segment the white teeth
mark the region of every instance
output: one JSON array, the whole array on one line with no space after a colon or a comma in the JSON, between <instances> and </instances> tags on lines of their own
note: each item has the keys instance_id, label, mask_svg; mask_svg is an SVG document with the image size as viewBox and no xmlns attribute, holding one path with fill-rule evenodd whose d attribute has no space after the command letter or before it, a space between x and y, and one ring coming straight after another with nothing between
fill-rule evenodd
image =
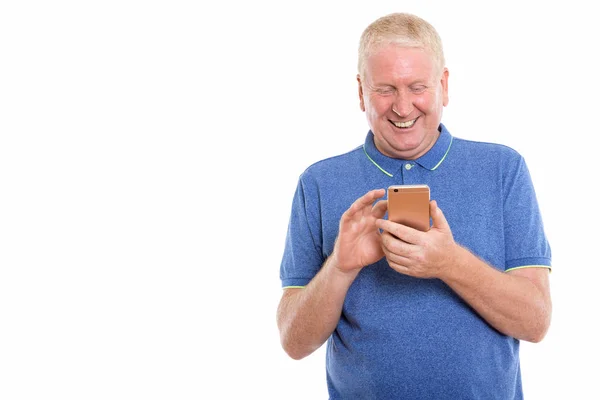
<instances>
[{"instance_id":1,"label":"white teeth","mask_svg":"<svg viewBox=\"0 0 600 400\"><path fill-rule=\"evenodd\" d=\"M405 122L393 122L393 123L396 127L403 128L408 128L415 124L416 119L413 120Z\"/></svg>"}]
</instances>

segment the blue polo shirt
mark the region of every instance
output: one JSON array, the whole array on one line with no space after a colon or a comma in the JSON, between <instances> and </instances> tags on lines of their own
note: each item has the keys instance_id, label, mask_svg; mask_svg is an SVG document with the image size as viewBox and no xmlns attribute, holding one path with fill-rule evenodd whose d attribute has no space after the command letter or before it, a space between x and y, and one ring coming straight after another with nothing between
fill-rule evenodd
<instances>
[{"instance_id":1,"label":"blue polo shirt","mask_svg":"<svg viewBox=\"0 0 600 400\"><path fill-rule=\"evenodd\" d=\"M369 191L395 184L427 184L450 225L455 241L500 271L526 267L551 267L551 255L530 176L524 159L515 150L503 145L471 141L453 137L444 125L440 123L440 136L432 148L417 160L394 159L381 154L375 146L372 131L368 133L364 144L347 153L320 161L310 166L301 174L293 200L290 220L280 272L283 287L307 286L333 250L341 215L359 197ZM518 340L500 333L489 325L441 280L413 278L393 271L384 259L363 268L348 291L337 327L327 342L326 371L330 399L487 399L522 399Z\"/></svg>"}]
</instances>

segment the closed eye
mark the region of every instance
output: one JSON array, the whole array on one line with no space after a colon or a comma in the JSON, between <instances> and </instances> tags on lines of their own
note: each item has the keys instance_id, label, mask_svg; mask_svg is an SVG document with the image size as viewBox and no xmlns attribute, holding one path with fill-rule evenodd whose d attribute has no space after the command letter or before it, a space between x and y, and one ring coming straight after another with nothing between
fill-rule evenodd
<instances>
[{"instance_id":1,"label":"closed eye","mask_svg":"<svg viewBox=\"0 0 600 400\"><path fill-rule=\"evenodd\" d=\"M374 89L375 92L382 95L389 95L395 93L395 88L393 87L382 87Z\"/></svg>"}]
</instances>

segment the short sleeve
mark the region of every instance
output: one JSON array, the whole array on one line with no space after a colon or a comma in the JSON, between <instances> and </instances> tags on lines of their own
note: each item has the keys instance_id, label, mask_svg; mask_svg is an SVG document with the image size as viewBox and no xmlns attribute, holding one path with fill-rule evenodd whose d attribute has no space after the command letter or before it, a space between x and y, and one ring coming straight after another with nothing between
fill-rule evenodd
<instances>
[{"instance_id":1,"label":"short sleeve","mask_svg":"<svg viewBox=\"0 0 600 400\"><path fill-rule=\"evenodd\" d=\"M280 268L280 276L283 287L304 286L317 274L325 260L322 251L322 234L319 201L317 188L310 185L301 176L294 194L282 260Z\"/></svg>"},{"instance_id":2,"label":"short sleeve","mask_svg":"<svg viewBox=\"0 0 600 400\"><path fill-rule=\"evenodd\" d=\"M551 268L551 249L545 234L541 215L531 177L524 158L519 156L516 162L512 163L504 182L504 201L503 205L505 248L505 270L514 269L521 267L539 266Z\"/></svg>"}]
</instances>

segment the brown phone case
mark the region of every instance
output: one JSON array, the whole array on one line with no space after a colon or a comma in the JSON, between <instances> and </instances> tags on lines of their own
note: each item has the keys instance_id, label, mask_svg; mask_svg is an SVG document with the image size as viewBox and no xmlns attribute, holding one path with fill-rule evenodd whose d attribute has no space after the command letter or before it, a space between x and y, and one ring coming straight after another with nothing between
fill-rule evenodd
<instances>
[{"instance_id":1,"label":"brown phone case","mask_svg":"<svg viewBox=\"0 0 600 400\"><path fill-rule=\"evenodd\" d=\"M388 220L395 222L423 231L428 231L430 227L429 202L430 200L430 189L428 185L393 185L388 188Z\"/></svg>"}]
</instances>

